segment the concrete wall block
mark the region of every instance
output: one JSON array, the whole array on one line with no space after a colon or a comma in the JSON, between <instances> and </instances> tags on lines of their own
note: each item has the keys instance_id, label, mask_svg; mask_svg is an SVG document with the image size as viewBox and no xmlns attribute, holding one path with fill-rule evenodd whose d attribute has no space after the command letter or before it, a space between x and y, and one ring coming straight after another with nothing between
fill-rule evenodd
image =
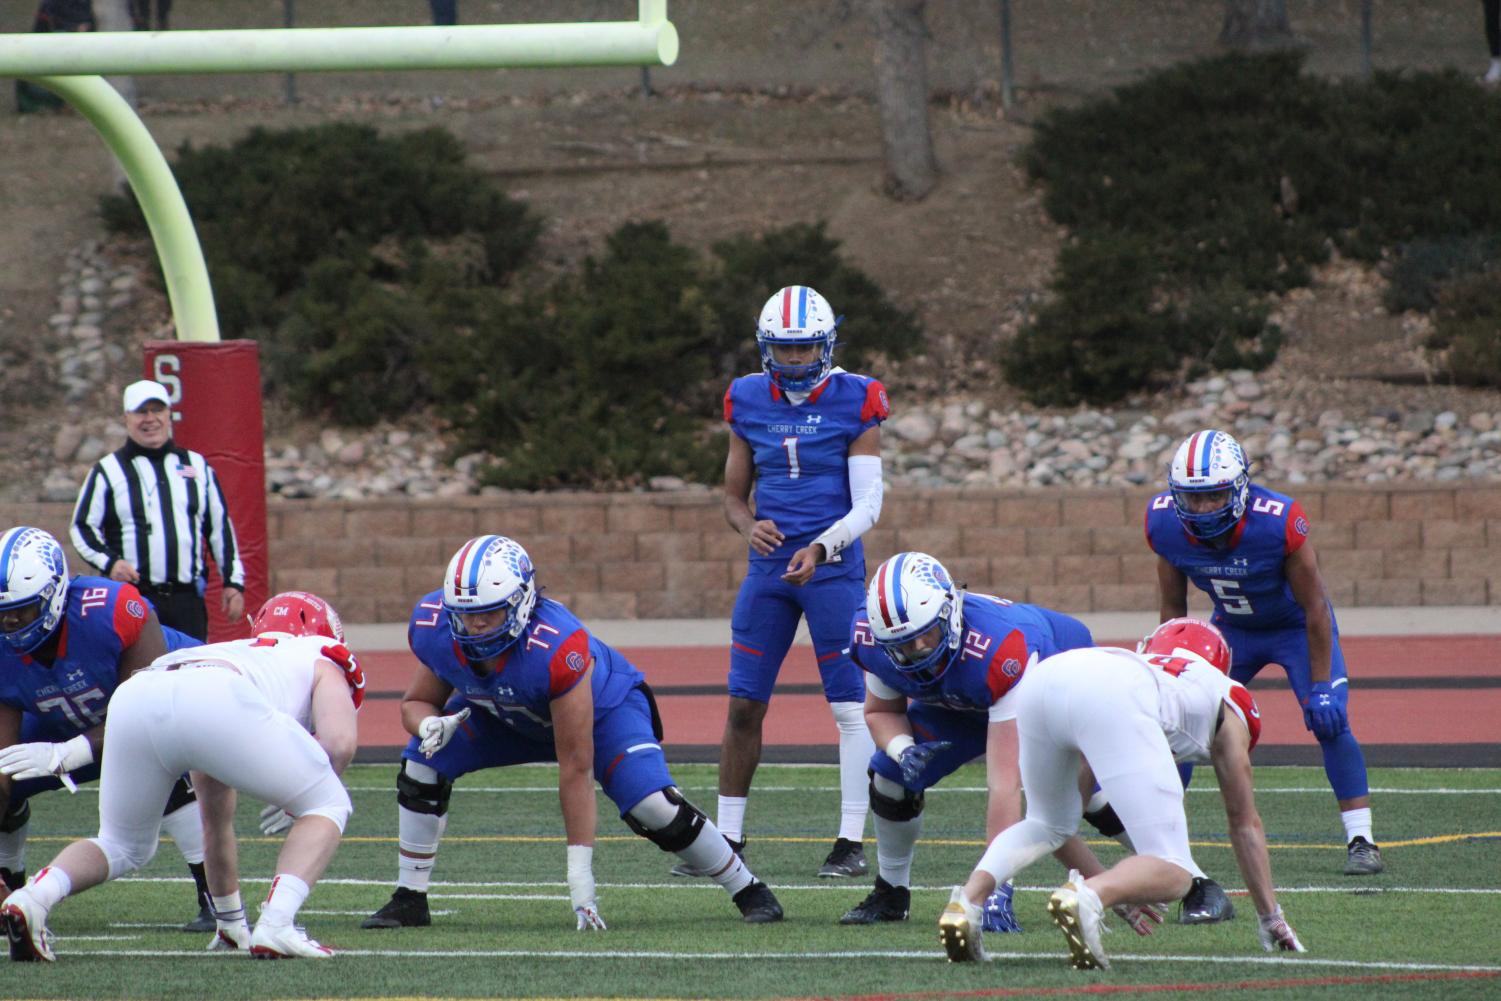
<instances>
[{"instance_id":1,"label":"concrete wall block","mask_svg":"<svg viewBox=\"0 0 1501 1001\"><path fill-rule=\"evenodd\" d=\"M730 587L730 573L729 564L722 560L702 560L669 563L666 567L666 578L665 589L669 591L692 590L722 590Z\"/></svg>"},{"instance_id":2,"label":"concrete wall block","mask_svg":"<svg viewBox=\"0 0 1501 1001\"><path fill-rule=\"evenodd\" d=\"M1062 507L1059 497L1052 496L1030 497L1003 497L997 500L996 524L1000 526L1021 528L1029 530L1040 527L1054 527L1062 524Z\"/></svg>"},{"instance_id":3,"label":"concrete wall block","mask_svg":"<svg viewBox=\"0 0 1501 1001\"><path fill-rule=\"evenodd\" d=\"M538 577L546 586L577 593L582 592L596 592L601 590L600 581L601 576L599 565L592 562L570 562L544 565L539 567Z\"/></svg>"},{"instance_id":4,"label":"concrete wall block","mask_svg":"<svg viewBox=\"0 0 1501 1001\"><path fill-rule=\"evenodd\" d=\"M1123 583L1121 558L1114 556L1074 555L1060 555L1055 560L1057 582L1063 584L1113 585ZM1134 583L1152 583L1138 581Z\"/></svg>"},{"instance_id":5,"label":"concrete wall block","mask_svg":"<svg viewBox=\"0 0 1501 1001\"><path fill-rule=\"evenodd\" d=\"M680 534L672 532L642 532L636 536L636 558L640 560L661 562L665 564L691 560L698 560L704 557L700 533Z\"/></svg>"},{"instance_id":6,"label":"concrete wall block","mask_svg":"<svg viewBox=\"0 0 1501 1001\"><path fill-rule=\"evenodd\" d=\"M348 538L372 538L389 536L412 537L412 508L406 504L351 502L345 514L343 535Z\"/></svg>"},{"instance_id":7,"label":"concrete wall block","mask_svg":"<svg viewBox=\"0 0 1501 1001\"><path fill-rule=\"evenodd\" d=\"M929 524L947 526L990 525L995 522L996 502L993 497L958 496L935 497L932 501Z\"/></svg>"},{"instance_id":8,"label":"concrete wall block","mask_svg":"<svg viewBox=\"0 0 1501 1001\"><path fill-rule=\"evenodd\" d=\"M338 571L333 568L292 567L275 569L271 573L271 592L276 593L291 590L303 590L312 592L332 602L342 617L346 616L343 607L345 597L339 588ZM349 621L360 621L350 617Z\"/></svg>"},{"instance_id":9,"label":"concrete wall block","mask_svg":"<svg viewBox=\"0 0 1501 1001\"><path fill-rule=\"evenodd\" d=\"M607 508L605 514L607 532L624 534L645 531L665 531L671 528L674 509L645 500L631 500L612 502Z\"/></svg>"},{"instance_id":10,"label":"concrete wall block","mask_svg":"<svg viewBox=\"0 0 1501 1001\"><path fill-rule=\"evenodd\" d=\"M1155 586L1148 584L1123 583L1119 584L1095 584L1092 588L1093 611L1143 611L1143 632L1155 621L1155 610L1157 606L1157 594ZM1112 637L1097 637L1097 639L1107 639Z\"/></svg>"},{"instance_id":11,"label":"concrete wall block","mask_svg":"<svg viewBox=\"0 0 1501 1001\"><path fill-rule=\"evenodd\" d=\"M1489 592L1489 583L1485 578L1457 579L1422 579L1422 604L1428 606L1482 606L1488 604Z\"/></svg>"},{"instance_id":12,"label":"concrete wall block","mask_svg":"<svg viewBox=\"0 0 1501 1001\"><path fill-rule=\"evenodd\" d=\"M607 592L614 591L627 591L632 592L663 589L666 583L666 568L662 563L648 561L607 562L600 565L600 589Z\"/></svg>"},{"instance_id":13,"label":"concrete wall block","mask_svg":"<svg viewBox=\"0 0 1501 1001\"><path fill-rule=\"evenodd\" d=\"M345 536L345 507L326 504L293 507L289 505L280 512L280 520L283 537L299 539L341 538Z\"/></svg>"},{"instance_id":14,"label":"concrete wall block","mask_svg":"<svg viewBox=\"0 0 1501 1001\"><path fill-rule=\"evenodd\" d=\"M725 519L721 496L715 495L711 499L707 496L699 503L674 505L670 510L669 530L677 532L727 532L733 534L733 530Z\"/></svg>"},{"instance_id":15,"label":"concrete wall block","mask_svg":"<svg viewBox=\"0 0 1501 1001\"><path fill-rule=\"evenodd\" d=\"M540 516L542 532L575 535L590 533L603 533L606 529L605 504L601 500L590 503L560 503L543 507Z\"/></svg>"},{"instance_id":16,"label":"concrete wall block","mask_svg":"<svg viewBox=\"0 0 1501 1001\"><path fill-rule=\"evenodd\" d=\"M1061 524L1084 532L1096 526L1115 527L1141 523L1142 509L1133 507L1128 510L1123 498L1118 492L1109 494L1064 496L1061 503Z\"/></svg>"},{"instance_id":17,"label":"concrete wall block","mask_svg":"<svg viewBox=\"0 0 1501 1001\"><path fill-rule=\"evenodd\" d=\"M383 537L374 540L375 562L383 566L402 567L406 566L444 564L453 554L444 548L439 538L430 536L409 538Z\"/></svg>"},{"instance_id":18,"label":"concrete wall block","mask_svg":"<svg viewBox=\"0 0 1501 1001\"><path fill-rule=\"evenodd\" d=\"M571 552L575 559L602 562L630 560L635 559L635 533L622 531L616 532L588 533L574 534L571 540Z\"/></svg>"},{"instance_id":19,"label":"concrete wall block","mask_svg":"<svg viewBox=\"0 0 1501 1001\"><path fill-rule=\"evenodd\" d=\"M574 558L574 553L571 536L567 534L541 533L526 539L517 540L527 552L539 573L545 574L553 565L571 562ZM450 559L454 553L449 553ZM458 551L456 546L453 552Z\"/></svg>"},{"instance_id":20,"label":"concrete wall block","mask_svg":"<svg viewBox=\"0 0 1501 1001\"><path fill-rule=\"evenodd\" d=\"M628 619L635 618L637 614L637 596L635 592L604 591L600 592L577 592L570 607L574 614L586 623L594 619Z\"/></svg>"},{"instance_id":21,"label":"concrete wall block","mask_svg":"<svg viewBox=\"0 0 1501 1001\"><path fill-rule=\"evenodd\" d=\"M1053 585L1030 585L1027 589L1026 602L1071 614L1078 614L1095 610L1092 601L1090 585L1085 584L1057 584Z\"/></svg>"},{"instance_id":22,"label":"concrete wall block","mask_svg":"<svg viewBox=\"0 0 1501 1001\"><path fill-rule=\"evenodd\" d=\"M1464 516L1456 515L1455 491L1451 489L1438 490L1424 489L1408 491L1392 492L1390 500L1390 520L1395 521L1426 521L1432 519L1453 519Z\"/></svg>"},{"instance_id":23,"label":"concrete wall block","mask_svg":"<svg viewBox=\"0 0 1501 1001\"><path fill-rule=\"evenodd\" d=\"M1422 603L1422 584L1417 578L1404 578L1387 580L1373 579L1360 579L1355 582L1355 605L1363 607L1402 607L1417 606Z\"/></svg>"},{"instance_id":24,"label":"concrete wall block","mask_svg":"<svg viewBox=\"0 0 1501 1001\"><path fill-rule=\"evenodd\" d=\"M1471 547L1483 547L1486 543L1486 528L1481 522L1439 519L1424 522L1422 526L1422 547L1429 549Z\"/></svg>"},{"instance_id":25,"label":"concrete wall block","mask_svg":"<svg viewBox=\"0 0 1501 1001\"><path fill-rule=\"evenodd\" d=\"M902 551L920 551L936 557L941 562L960 552L960 528L956 525L948 525L933 523L921 526L904 527L899 531L898 540Z\"/></svg>"},{"instance_id":26,"label":"concrete wall block","mask_svg":"<svg viewBox=\"0 0 1501 1001\"><path fill-rule=\"evenodd\" d=\"M1060 556L1065 555L1088 555L1092 540L1088 531L1080 531L1070 527L1039 527L1026 529L1028 555Z\"/></svg>"},{"instance_id":27,"label":"concrete wall block","mask_svg":"<svg viewBox=\"0 0 1501 1001\"><path fill-rule=\"evenodd\" d=\"M1373 490L1343 485L1331 485L1325 488L1324 511L1327 516L1350 521L1381 521L1390 519L1390 492L1383 490Z\"/></svg>"},{"instance_id":28,"label":"concrete wall block","mask_svg":"<svg viewBox=\"0 0 1501 1001\"><path fill-rule=\"evenodd\" d=\"M1459 579L1475 579L1488 578L1501 580L1501 547L1472 548L1466 547L1437 552L1448 554L1448 572L1444 574L1427 574L1432 577L1449 576Z\"/></svg>"},{"instance_id":29,"label":"concrete wall block","mask_svg":"<svg viewBox=\"0 0 1501 1001\"><path fill-rule=\"evenodd\" d=\"M701 533L701 541L700 552L703 558L746 561L748 557L749 547L744 537L725 526L718 529L710 529Z\"/></svg>"},{"instance_id":30,"label":"concrete wall block","mask_svg":"<svg viewBox=\"0 0 1501 1001\"><path fill-rule=\"evenodd\" d=\"M661 590L642 592L637 593L637 613L640 618L647 619L672 618L699 618L705 615L707 606L704 593L696 590L686 591L674 591Z\"/></svg>"},{"instance_id":31,"label":"concrete wall block","mask_svg":"<svg viewBox=\"0 0 1501 1001\"><path fill-rule=\"evenodd\" d=\"M1026 550L1026 533L1023 529L994 527L990 525L965 524L960 526L959 550L970 555L978 555L993 558L1025 554Z\"/></svg>"},{"instance_id":32,"label":"concrete wall block","mask_svg":"<svg viewBox=\"0 0 1501 1001\"><path fill-rule=\"evenodd\" d=\"M309 540L304 546L306 553L304 564L314 567L332 567L337 568L374 566L377 562L374 538L354 536Z\"/></svg>"},{"instance_id":33,"label":"concrete wall block","mask_svg":"<svg viewBox=\"0 0 1501 1001\"><path fill-rule=\"evenodd\" d=\"M1050 556L1032 556L1016 555L1012 556L995 557L991 558L991 576L998 595L1016 600L1026 600L1023 596L1028 585L1050 585L1058 581L1055 569L1055 560Z\"/></svg>"},{"instance_id":34,"label":"concrete wall block","mask_svg":"<svg viewBox=\"0 0 1501 1001\"><path fill-rule=\"evenodd\" d=\"M1401 550L1421 548L1422 543L1421 524L1416 521L1391 520L1379 522L1362 522L1354 523L1355 549Z\"/></svg>"},{"instance_id":35,"label":"concrete wall block","mask_svg":"<svg viewBox=\"0 0 1501 1001\"><path fill-rule=\"evenodd\" d=\"M435 538L461 536L467 538L482 534L479 525L479 512L472 508L464 507L424 507L413 508L411 516L411 534L413 538ZM535 526L535 519L527 519L533 523L518 526L512 521L503 533L511 536L528 534ZM487 512L487 526L491 520Z\"/></svg>"},{"instance_id":36,"label":"concrete wall block","mask_svg":"<svg viewBox=\"0 0 1501 1001\"><path fill-rule=\"evenodd\" d=\"M1139 522L1120 526L1095 526L1089 530L1090 552L1097 555L1126 555L1149 551L1143 528Z\"/></svg>"},{"instance_id":37,"label":"concrete wall block","mask_svg":"<svg viewBox=\"0 0 1501 1001\"><path fill-rule=\"evenodd\" d=\"M1454 518L1465 521L1477 521L1483 519L1501 519L1501 486L1472 486L1455 492Z\"/></svg>"},{"instance_id":38,"label":"concrete wall block","mask_svg":"<svg viewBox=\"0 0 1501 1001\"><path fill-rule=\"evenodd\" d=\"M1320 567L1326 579L1378 580L1386 576L1383 554L1380 550L1337 550L1335 551L1321 551L1319 555ZM1395 568L1393 572L1400 573L1400 568Z\"/></svg>"}]
</instances>

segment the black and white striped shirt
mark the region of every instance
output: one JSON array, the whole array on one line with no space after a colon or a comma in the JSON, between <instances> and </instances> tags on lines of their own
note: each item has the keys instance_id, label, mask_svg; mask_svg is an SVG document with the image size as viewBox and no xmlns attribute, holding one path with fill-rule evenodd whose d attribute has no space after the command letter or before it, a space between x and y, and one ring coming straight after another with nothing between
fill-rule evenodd
<instances>
[{"instance_id":1,"label":"black and white striped shirt","mask_svg":"<svg viewBox=\"0 0 1501 1001\"><path fill-rule=\"evenodd\" d=\"M201 454L169 442L161 448L146 449L131 441L93 465L80 491L69 535L82 558L107 576L114 560L125 559L136 567L143 582L155 585L193 585L206 574L203 553L205 540L225 582L243 590L245 576L234 531L216 475Z\"/></svg>"}]
</instances>

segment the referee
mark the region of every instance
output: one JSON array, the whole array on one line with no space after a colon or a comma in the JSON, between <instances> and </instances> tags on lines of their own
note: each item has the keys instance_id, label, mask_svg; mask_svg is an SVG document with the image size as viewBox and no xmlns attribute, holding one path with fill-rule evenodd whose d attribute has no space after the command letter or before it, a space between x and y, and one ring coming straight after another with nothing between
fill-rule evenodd
<instances>
[{"instance_id":1,"label":"referee","mask_svg":"<svg viewBox=\"0 0 1501 1001\"><path fill-rule=\"evenodd\" d=\"M144 380L130 384L122 394L127 443L95 464L83 483L72 519L71 540L81 557L111 579L133 583L154 605L161 623L201 640L207 638L207 615L203 597L206 582L205 541L223 580L222 607L227 620L235 623L244 616L244 574L234 531L216 475L201 454L173 444L169 394L160 383Z\"/></svg>"}]
</instances>

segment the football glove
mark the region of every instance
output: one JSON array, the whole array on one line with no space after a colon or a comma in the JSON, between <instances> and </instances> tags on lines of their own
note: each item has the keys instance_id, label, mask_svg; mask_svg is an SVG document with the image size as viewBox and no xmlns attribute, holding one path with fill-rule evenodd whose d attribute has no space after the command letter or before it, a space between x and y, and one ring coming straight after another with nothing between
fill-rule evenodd
<instances>
[{"instance_id":1,"label":"football glove","mask_svg":"<svg viewBox=\"0 0 1501 1001\"><path fill-rule=\"evenodd\" d=\"M281 807L274 805L267 805L259 814L259 826L264 836L273 836L279 834L289 829L294 822L294 818Z\"/></svg>"},{"instance_id":2,"label":"football glove","mask_svg":"<svg viewBox=\"0 0 1501 1001\"><path fill-rule=\"evenodd\" d=\"M953 742L944 740L920 743L909 746L903 749L898 763L904 784L910 787L919 786L922 774L935 756L950 747Z\"/></svg>"},{"instance_id":3,"label":"football glove","mask_svg":"<svg viewBox=\"0 0 1501 1001\"><path fill-rule=\"evenodd\" d=\"M215 952L226 951L241 951L249 953L251 930L242 910L238 919L229 919L219 918L216 922L216 931L214 937L206 947L207 951Z\"/></svg>"},{"instance_id":4,"label":"football glove","mask_svg":"<svg viewBox=\"0 0 1501 1001\"><path fill-rule=\"evenodd\" d=\"M419 749L428 759L449 743L458 727L470 714L470 709L466 707L454 714L441 716L429 716L420 721L418 734L420 741Z\"/></svg>"},{"instance_id":5,"label":"football glove","mask_svg":"<svg viewBox=\"0 0 1501 1001\"><path fill-rule=\"evenodd\" d=\"M94 756L92 748L86 736L80 734L65 742L58 743L40 742L16 744L0 751L0 772L17 781L61 776L65 773L93 764Z\"/></svg>"},{"instance_id":6,"label":"football glove","mask_svg":"<svg viewBox=\"0 0 1501 1001\"><path fill-rule=\"evenodd\" d=\"M607 926L600 915L595 904L590 904L575 907L574 911L577 919L576 930L583 931L598 931L607 930Z\"/></svg>"},{"instance_id":7,"label":"football glove","mask_svg":"<svg viewBox=\"0 0 1501 1001\"><path fill-rule=\"evenodd\" d=\"M1330 682L1314 682L1304 706L1305 726L1319 739L1332 739L1349 728L1344 701L1334 691Z\"/></svg>"},{"instance_id":8,"label":"football glove","mask_svg":"<svg viewBox=\"0 0 1501 1001\"><path fill-rule=\"evenodd\" d=\"M1122 904L1113 905L1112 911L1140 936L1147 936L1153 933L1153 925L1162 923L1167 910L1166 906L1161 904L1145 905Z\"/></svg>"},{"instance_id":9,"label":"football glove","mask_svg":"<svg viewBox=\"0 0 1501 1001\"><path fill-rule=\"evenodd\" d=\"M1263 949L1268 952L1275 951L1306 952L1305 948L1290 925L1286 921L1280 905L1273 913L1259 916L1258 932Z\"/></svg>"},{"instance_id":10,"label":"football glove","mask_svg":"<svg viewBox=\"0 0 1501 1001\"><path fill-rule=\"evenodd\" d=\"M344 671L345 679L349 686L355 709L360 710L365 694L365 679L362 668L353 653L342 642L321 647L321 653Z\"/></svg>"},{"instance_id":11,"label":"football glove","mask_svg":"<svg viewBox=\"0 0 1501 1001\"><path fill-rule=\"evenodd\" d=\"M576 919L576 930L583 931L606 930L606 925L599 913L596 898L596 886L592 868L592 846L571 844L566 847L567 869L567 880L571 902Z\"/></svg>"}]
</instances>

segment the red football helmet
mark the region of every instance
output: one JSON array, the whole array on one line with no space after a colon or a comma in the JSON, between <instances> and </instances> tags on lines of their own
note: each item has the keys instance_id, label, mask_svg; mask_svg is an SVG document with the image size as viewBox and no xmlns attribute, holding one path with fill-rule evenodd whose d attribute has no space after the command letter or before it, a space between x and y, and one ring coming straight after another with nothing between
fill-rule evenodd
<instances>
[{"instance_id":1,"label":"red football helmet","mask_svg":"<svg viewBox=\"0 0 1501 1001\"><path fill-rule=\"evenodd\" d=\"M1227 642L1219 630L1208 622L1188 617L1180 617L1163 622L1138 645L1138 653L1172 655L1187 653L1204 660L1228 676L1231 664L1231 652Z\"/></svg>"},{"instance_id":2,"label":"red football helmet","mask_svg":"<svg viewBox=\"0 0 1501 1001\"><path fill-rule=\"evenodd\" d=\"M322 636L344 643L344 633L340 617L330 604L315 594L299 591L288 591L276 595L267 600L256 614L251 627L252 634L258 636L267 632L277 632L300 636Z\"/></svg>"}]
</instances>

